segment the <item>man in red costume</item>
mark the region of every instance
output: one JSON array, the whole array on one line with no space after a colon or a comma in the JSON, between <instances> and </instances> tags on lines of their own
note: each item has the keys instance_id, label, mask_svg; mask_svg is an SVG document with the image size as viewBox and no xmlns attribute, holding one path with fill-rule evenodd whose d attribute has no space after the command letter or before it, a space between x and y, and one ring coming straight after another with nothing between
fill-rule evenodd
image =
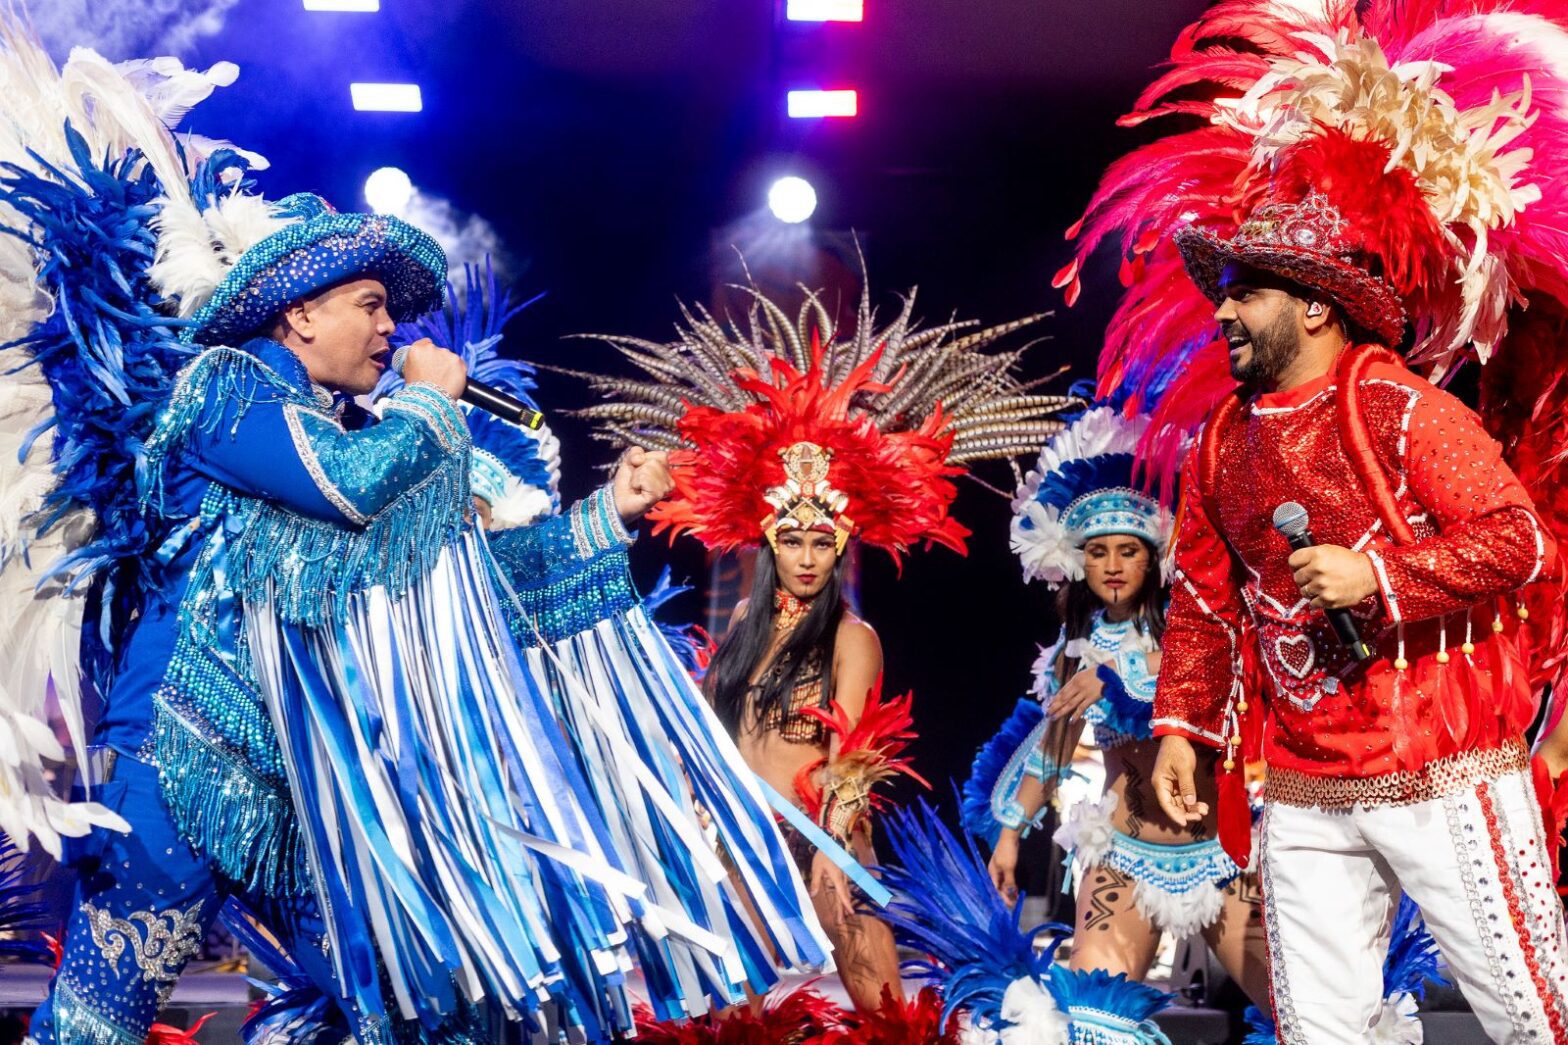
<instances>
[{"instance_id":1,"label":"man in red costume","mask_svg":"<svg viewBox=\"0 0 1568 1045\"><path fill-rule=\"evenodd\" d=\"M1153 723L1162 744L1154 777L1163 808L1180 823L1199 819L1209 792L1194 785L1195 743L1224 749L1220 811L1237 794L1242 747L1260 729L1268 773L1260 855L1279 1040L1334 1045L1367 1040L1382 994L1381 970L1394 903L1402 890L1412 897L1486 1031L1497 1041L1568 1042L1568 946L1521 732L1532 709L1530 686L1508 628L1509 596L1550 568L1556 549L1525 491L1474 414L1451 395L1414 375L1387 347L1402 342L1407 315L1368 236L1336 208L1332 191L1283 177L1231 238L1189 227L1176 235L1189 275L1215 304L1240 389L1214 412L1185 467L1174 586ZM1291 500L1306 508L1316 546L1295 552L1271 523L1276 506ZM1322 611L1348 609L1376 655L1358 665ZM1252 706L1266 689L1266 718Z\"/></svg>"}]
</instances>

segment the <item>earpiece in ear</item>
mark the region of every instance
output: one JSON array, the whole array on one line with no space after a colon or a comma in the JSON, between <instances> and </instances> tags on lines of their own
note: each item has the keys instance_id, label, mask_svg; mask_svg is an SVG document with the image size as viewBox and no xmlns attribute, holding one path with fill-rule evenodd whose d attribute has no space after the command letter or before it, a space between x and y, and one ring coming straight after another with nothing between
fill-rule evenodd
<instances>
[{"instance_id":1,"label":"earpiece in ear","mask_svg":"<svg viewBox=\"0 0 1568 1045\"><path fill-rule=\"evenodd\" d=\"M1318 316L1322 314L1323 310L1323 305L1318 302L1311 302L1307 304L1306 315L1311 316Z\"/></svg>"}]
</instances>

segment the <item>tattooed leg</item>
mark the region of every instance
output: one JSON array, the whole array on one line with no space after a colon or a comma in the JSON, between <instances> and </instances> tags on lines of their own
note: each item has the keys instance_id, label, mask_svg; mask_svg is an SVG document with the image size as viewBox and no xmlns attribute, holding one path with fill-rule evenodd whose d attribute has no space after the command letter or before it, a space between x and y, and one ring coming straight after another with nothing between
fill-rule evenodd
<instances>
[{"instance_id":1,"label":"tattooed leg","mask_svg":"<svg viewBox=\"0 0 1568 1045\"><path fill-rule=\"evenodd\" d=\"M1160 934L1136 908L1133 897L1134 882L1113 868L1092 867L1082 880L1078 897L1077 916L1070 967L1075 970L1103 969L1112 974L1125 973L1131 978L1141 980L1147 973L1156 953Z\"/></svg>"}]
</instances>

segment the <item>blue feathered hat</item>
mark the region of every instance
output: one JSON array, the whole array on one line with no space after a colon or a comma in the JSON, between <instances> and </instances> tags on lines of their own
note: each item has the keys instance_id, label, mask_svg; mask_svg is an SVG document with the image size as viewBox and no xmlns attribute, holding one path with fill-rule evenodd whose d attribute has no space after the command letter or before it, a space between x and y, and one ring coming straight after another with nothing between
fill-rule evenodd
<instances>
[{"instance_id":1,"label":"blue feathered hat","mask_svg":"<svg viewBox=\"0 0 1568 1045\"><path fill-rule=\"evenodd\" d=\"M1149 421L1144 415L1129 418L1113 406L1103 405L1085 411L1043 449L1036 468L1029 473L1014 499L1014 517L1011 527L1011 548L1021 559L1025 580L1041 579L1052 587L1083 578L1083 547L1091 538L1126 533L1143 538L1163 557L1172 529L1171 515L1153 498L1133 485L1134 451Z\"/></svg>"},{"instance_id":2,"label":"blue feathered hat","mask_svg":"<svg viewBox=\"0 0 1568 1045\"><path fill-rule=\"evenodd\" d=\"M322 197L300 192L269 206L270 218L280 226L243 251L194 314L181 339L201 344L236 344L275 318L290 303L344 279L367 276L380 280L388 291L387 309L396 321L411 320L440 306L448 268L444 251L429 234L391 215L336 212Z\"/></svg>"}]
</instances>

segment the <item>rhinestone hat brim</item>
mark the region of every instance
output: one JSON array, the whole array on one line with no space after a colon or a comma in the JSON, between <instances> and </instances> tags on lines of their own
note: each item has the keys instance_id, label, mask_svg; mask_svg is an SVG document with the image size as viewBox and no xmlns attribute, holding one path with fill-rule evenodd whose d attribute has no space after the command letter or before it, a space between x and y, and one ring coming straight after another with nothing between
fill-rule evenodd
<instances>
[{"instance_id":1,"label":"rhinestone hat brim","mask_svg":"<svg viewBox=\"0 0 1568 1045\"><path fill-rule=\"evenodd\" d=\"M1391 286L1365 269L1310 248L1278 243L1241 243L1222 237L1211 229L1189 226L1178 231L1174 237L1187 271L1204 296L1217 305L1224 300L1220 282L1227 263L1236 262L1266 271L1326 294L1344 309L1351 321L1391 348L1399 345L1404 336L1405 310Z\"/></svg>"},{"instance_id":2,"label":"rhinestone hat brim","mask_svg":"<svg viewBox=\"0 0 1568 1045\"><path fill-rule=\"evenodd\" d=\"M387 288L389 312L396 321L407 321L441 306L448 264L443 249L429 234L389 214L327 213L287 226L246 251L183 333L182 340L208 345L234 343L271 322L289 303L346 279L367 275L379 279Z\"/></svg>"}]
</instances>

